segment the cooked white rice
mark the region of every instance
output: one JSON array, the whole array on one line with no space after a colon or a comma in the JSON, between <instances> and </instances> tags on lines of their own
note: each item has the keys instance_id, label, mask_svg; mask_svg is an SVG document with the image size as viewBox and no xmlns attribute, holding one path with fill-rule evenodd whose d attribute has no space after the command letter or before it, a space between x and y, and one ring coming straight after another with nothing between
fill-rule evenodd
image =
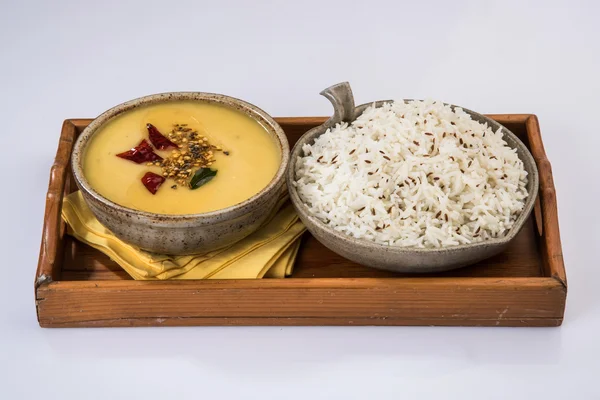
<instances>
[{"instance_id":1,"label":"cooked white rice","mask_svg":"<svg viewBox=\"0 0 600 400\"><path fill-rule=\"evenodd\" d=\"M523 208L527 193L527 173L515 150L510 148L503 139L501 131L494 132L490 127L473 120L460 107L453 110L440 102L426 101L397 101L378 108L370 107L355 121L349 125L345 123L328 130L311 145L305 145L296 165L296 189L311 213L336 230L357 238L369 239L378 243L407 247L432 248L466 244L504 236L512 226Z\"/></svg>"}]
</instances>

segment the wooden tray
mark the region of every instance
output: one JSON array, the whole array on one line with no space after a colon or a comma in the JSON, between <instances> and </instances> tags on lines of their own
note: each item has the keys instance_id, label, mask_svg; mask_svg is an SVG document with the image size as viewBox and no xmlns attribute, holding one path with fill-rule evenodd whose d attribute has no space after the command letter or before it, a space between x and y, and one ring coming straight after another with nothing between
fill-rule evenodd
<instances>
[{"instance_id":1,"label":"wooden tray","mask_svg":"<svg viewBox=\"0 0 600 400\"><path fill-rule=\"evenodd\" d=\"M457 325L480 326L559 326L563 319L567 289L559 232L556 200L551 168L544 151L537 118L533 115L490 115L518 135L532 151L540 172L540 195L534 212L516 239L504 253L475 265L450 272L426 275L403 275L366 268L338 256L320 244L309 233L305 234L292 277L285 279L170 281L133 281L121 268L100 252L66 235L60 212L63 196L77 189L70 171L69 160L74 140L91 120L87 119L71 119L64 122L55 161L51 171L39 261L35 279L35 293L38 320L42 327L209 325ZM277 118L292 144L307 130L324 122L325 118Z\"/></svg>"}]
</instances>

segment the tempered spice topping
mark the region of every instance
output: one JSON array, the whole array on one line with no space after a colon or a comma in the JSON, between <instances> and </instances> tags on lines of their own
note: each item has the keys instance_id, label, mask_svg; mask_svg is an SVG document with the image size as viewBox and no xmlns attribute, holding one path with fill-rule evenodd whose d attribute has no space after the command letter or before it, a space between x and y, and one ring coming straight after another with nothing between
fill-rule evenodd
<instances>
[{"instance_id":1,"label":"tempered spice topping","mask_svg":"<svg viewBox=\"0 0 600 400\"><path fill-rule=\"evenodd\" d=\"M155 153L150 145L144 138L137 146L127 151L117 154L115 156L140 164L146 162L159 162L163 160L160 156Z\"/></svg>"},{"instance_id":2,"label":"tempered spice topping","mask_svg":"<svg viewBox=\"0 0 600 400\"><path fill-rule=\"evenodd\" d=\"M149 191L154 195L158 190L160 186L165 182L165 178L152 172L147 172L141 179L142 183L147 189Z\"/></svg>"},{"instance_id":3,"label":"tempered spice topping","mask_svg":"<svg viewBox=\"0 0 600 400\"><path fill-rule=\"evenodd\" d=\"M151 124L146 124L150 141L156 149L163 150L174 148L169 155L164 158L153 152L153 148L147 140L143 139L138 146L128 151L117 154L117 156L137 163L144 163L148 166L156 166L161 168L162 176L149 172L142 178L142 182L151 193L155 194L159 187L165 179L171 178L179 185L191 188L190 178L195 172L211 166L214 162L214 152L223 150L218 146L210 144L207 138L201 135L196 131L187 127L187 124L174 124L172 129L168 135L163 135ZM171 189L175 189L178 185L172 185ZM230 155L229 151L223 154Z\"/></svg>"},{"instance_id":4,"label":"tempered spice topping","mask_svg":"<svg viewBox=\"0 0 600 400\"><path fill-rule=\"evenodd\" d=\"M189 186L189 179L197 169L212 167L214 160L214 152L223 150L219 146L211 145L206 137L199 134L199 132L187 127L187 124L174 124L172 130L167 136L169 141L177 145L177 149L172 151L170 155L163 160L160 165L164 177L173 179L180 185L185 186Z\"/></svg>"},{"instance_id":5,"label":"tempered spice topping","mask_svg":"<svg viewBox=\"0 0 600 400\"><path fill-rule=\"evenodd\" d=\"M165 150L171 147L178 148L176 144L169 140L163 135L160 133L156 127L149 123L146 126L148 131L150 142L159 150Z\"/></svg>"}]
</instances>

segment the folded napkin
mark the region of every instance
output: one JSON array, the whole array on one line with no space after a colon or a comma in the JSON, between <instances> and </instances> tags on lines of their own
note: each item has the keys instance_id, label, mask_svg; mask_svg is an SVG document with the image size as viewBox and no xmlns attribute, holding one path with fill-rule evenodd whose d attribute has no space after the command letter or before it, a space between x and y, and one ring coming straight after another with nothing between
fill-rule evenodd
<instances>
[{"instance_id":1,"label":"folded napkin","mask_svg":"<svg viewBox=\"0 0 600 400\"><path fill-rule=\"evenodd\" d=\"M141 250L120 240L115 236L97 220L88 207L79 191L67 196L63 201L62 216L68 227L67 233L104 253L117 263L136 280L171 279L237 279L282 278L291 274L299 246L300 238L305 229L304 225L300 222L287 197L282 197L267 221L254 233L229 247L201 254L181 256L160 255Z\"/></svg>"}]
</instances>

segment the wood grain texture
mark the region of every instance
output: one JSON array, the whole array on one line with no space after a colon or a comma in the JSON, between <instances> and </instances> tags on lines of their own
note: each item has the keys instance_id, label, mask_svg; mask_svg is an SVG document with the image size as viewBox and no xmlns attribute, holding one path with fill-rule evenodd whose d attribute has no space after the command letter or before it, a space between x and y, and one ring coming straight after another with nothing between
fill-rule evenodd
<instances>
[{"instance_id":1,"label":"wood grain texture","mask_svg":"<svg viewBox=\"0 0 600 400\"><path fill-rule=\"evenodd\" d=\"M562 322L566 298L566 279L559 236L555 194L550 165L546 158L536 117L528 114L496 115L492 117L515 133L531 150L540 171L540 199L532 216L506 252L470 267L436 274L418 275L400 274L367 268L340 257L323 246L309 234L305 234L292 278L286 279L134 282L119 266L102 253L64 234L66 228L60 219L61 196L76 189L68 165L73 141L91 119L65 120L49 186L39 264L36 276L36 303L40 325L46 327L210 325L388 325L559 326ZM322 117L300 117L296 118L276 118L286 132L292 146L303 133L327 120Z\"/></svg>"},{"instance_id":2,"label":"wood grain texture","mask_svg":"<svg viewBox=\"0 0 600 400\"><path fill-rule=\"evenodd\" d=\"M65 190L65 184L69 170L69 164L70 156L75 138L78 133L76 127L68 120L64 121L55 159L50 171L49 187L47 192L39 260L36 274L34 287L44 282L58 279L59 277L64 233L65 225L61 218L61 213L62 201Z\"/></svg>"},{"instance_id":3,"label":"wood grain texture","mask_svg":"<svg viewBox=\"0 0 600 400\"><path fill-rule=\"evenodd\" d=\"M458 270L431 274L403 274L369 268L355 263L340 256L328 249L309 234L305 234L303 238L302 249L298 257L292 278L328 278L341 277L348 278L371 277L412 277L416 276L429 277L535 277L542 276L542 260L538 252L538 245L532 219L530 219L519 234L517 238L506 251L492 258ZM87 245L67 236L64 240L64 262L62 268L62 279L66 281L132 279L122 269L108 257Z\"/></svg>"},{"instance_id":4,"label":"wood grain texture","mask_svg":"<svg viewBox=\"0 0 600 400\"><path fill-rule=\"evenodd\" d=\"M410 278L396 279L374 278L324 278L312 279L169 281L159 283L138 281L53 282L40 286L37 300L41 326L63 325L85 321L98 325L107 320L124 319L136 325L136 320L182 318L181 323L186 324L186 318L251 318L260 324L278 318L320 318L325 325L328 317L336 317L335 322L341 322L340 318L350 321L356 318L377 320L382 319L434 321L444 319L463 325L470 325L470 319L478 320L478 324L499 325L502 320L562 318L561 308L564 304L564 288L557 280L550 278L481 278L456 281L451 278Z\"/></svg>"},{"instance_id":5,"label":"wood grain texture","mask_svg":"<svg viewBox=\"0 0 600 400\"><path fill-rule=\"evenodd\" d=\"M541 209L537 212L542 220L542 249L541 253L544 259L544 263L546 275L558 279L567 289L567 281L560 236L558 217L558 209L551 165L547 158L542 140L541 133L537 116L532 115L526 120L526 125L531 152L535 160L538 167L540 180L540 190L539 194Z\"/></svg>"},{"instance_id":6,"label":"wood grain texture","mask_svg":"<svg viewBox=\"0 0 600 400\"><path fill-rule=\"evenodd\" d=\"M77 320L66 322L59 322L53 321L48 324L40 321L40 326L48 328L73 328L96 327L145 327L168 326L458 326L495 327L556 327L562 325L562 318L524 318L480 319L468 318L464 319L432 318L390 318L384 317L350 318L330 316L322 318L314 317L305 318L289 317L268 318L264 317L257 318L219 317L214 318L200 317L154 318L119 318L96 320Z\"/></svg>"}]
</instances>

